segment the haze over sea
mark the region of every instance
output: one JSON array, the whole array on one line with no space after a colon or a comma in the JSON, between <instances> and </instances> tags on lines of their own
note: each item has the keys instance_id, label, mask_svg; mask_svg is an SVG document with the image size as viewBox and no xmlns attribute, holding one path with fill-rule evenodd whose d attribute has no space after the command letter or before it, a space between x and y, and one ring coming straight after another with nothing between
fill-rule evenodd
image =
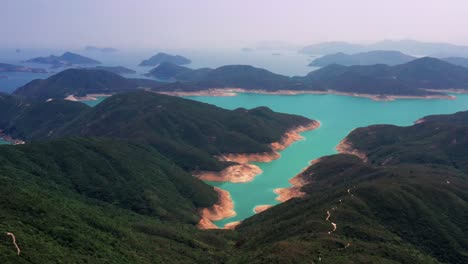
<instances>
[{"instance_id":1,"label":"haze over sea","mask_svg":"<svg viewBox=\"0 0 468 264\"><path fill-rule=\"evenodd\" d=\"M20 73L2 73L0 76L5 76L8 78L0 78L0 92L11 92L18 87L23 85L34 79L43 79L63 69L48 69L48 65L38 64L23 64L22 61L41 56L60 55L65 51L69 51L101 61L103 66L123 66L135 70L137 74L125 76L133 78L145 78L142 74L146 73L153 67L141 67L137 66L141 61L150 57L160 52L182 55L192 60L192 63L184 66L195 69L205 67L215 68L226 65L237 64L251 65L269 70L275 73L292 76L297 75L304 75L317 68L306 66L314 58L307 55L301 54L293 50L261 50L243 51L240 49L210 50L194 49L172 50L168 49L160 50L142 50L128 51L124 50L115 52L93 52L82 50L62 50L40 49L23 49L18 53L13 49L0 49L0 58L2 63L18 64L47 69L52 72L48 74Z\"/></svg>"}]
</instances>

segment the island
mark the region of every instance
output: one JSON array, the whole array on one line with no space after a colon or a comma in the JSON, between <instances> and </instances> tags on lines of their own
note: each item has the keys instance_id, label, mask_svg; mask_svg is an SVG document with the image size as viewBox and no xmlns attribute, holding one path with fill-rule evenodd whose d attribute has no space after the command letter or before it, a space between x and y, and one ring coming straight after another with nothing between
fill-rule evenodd
<instances>
[{"instance_id":1,"label":"island","mask_svg":"<svg viewBox=\"0 0 468 264\"><path fill-rule=\"evenodd\" d=\"M138 65L141 66L155 66L164 62L169 62L174 64L181 65L190 64L191 62L190 60L182 56L178 55L172 55L165 53L159 53L146 60L144 60Z\"/></svg>"},{"instance_id":2,"label":"island","mask_svg":"<svg viewBox=\"0 0 468 264\"><path fill-rule=\"evenodd\" d=\"M13 72L20 72L39 73L46 73L48 72L44 69L40 68L33 68L24 66L9 64L4 63L0 63L0 73Z\"/></svg>"},{"instance_id":3,"label":"island","mask_svg":"<svg viewBox=\"0 0 468 264\"><path fill-rule=\"evenodd\" d=\"M27 60L24 62L30 63L49 64L55 67L61 67L75 65L83 65L102 64L98 61L72 52L66 52L59 56L51 55L47 57L39 57Z\"/></svg>"},{"instance_id":4,"label":"island","mask_svg":"<svg viewBox=\"0 0 468 264\"><path fill-rule=\"evenodd\" d=\"M351 54L341 53L329 54L313 60L308 66L321 67L327 66L333 64L337 64L346 66L359 65L365 65L384 64L392 66L394 65L403 64L416 59L416 57L404 54L398 51L370 51L366 52Z\"/></svg>"}]
</instances>

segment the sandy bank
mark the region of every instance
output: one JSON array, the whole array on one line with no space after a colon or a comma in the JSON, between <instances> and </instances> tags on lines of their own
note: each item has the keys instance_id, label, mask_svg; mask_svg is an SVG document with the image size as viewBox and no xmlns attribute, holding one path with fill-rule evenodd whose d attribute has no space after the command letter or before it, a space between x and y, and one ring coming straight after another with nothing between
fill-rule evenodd
<instances>
[{"instance_id":1,"label":"sandy bank","mask_svg":"<svg viewBox=\"0 0 468 264\"><path fill-rule=\"evenodd\" d=\"M272 205L259 205L255 207L254 210L255 213L260 213L272 207Z\"/></svg>"},{"instance_id":2,"label":"sandy bank","mask_svg":"<svg viewBox=\"0 0 468 264\"><path fill-rule=\"evenodd\" d=\"M368 160L368 159L365 153L362 152L355 149L350 142L349 143L345 137L336 147L336 149L339 153L356 155L364 161L367 162Z\"/></svg>"},{"instance_id":3,"label":"sandy bank","mask_svg":"<svg viewBox=\"0 0 468 264\"><path fill-rule=\"evenodd\" d=\"M454 99L457 97L450 95L433 95L417 96L395 95L381 95L346 92L341 92L333 90L318 90L314 91L296 90L279 90L275 91L259 90L249 90L241 88L213 88L209 89L191 92L176 91L158 92L163 94L177 96L237 96L238 93L248 93L272 95L290 95L313 94L331 94L348 96L369 98L375 101L392 101L398 99ZM460 93L468 93L468 91L456 89L436 90L426 90L428 91Z\"/></svg>"},{"instance_id":4,"label":"sandy bank","mask_svg":"<svg viewBox=\"0 0 468 264\"><path fill-rule=\"evenodd\" d=\"M201 229L217 229L218 227L211 222L216 221L235 216L237 214L234 210L234 204L230 195L228 191L223 190L219 188L215 187L214 189L218 194L218 202L211 207L205 208L200 209L199 213L201 217L197 227Z\"/></svg>"}]
</instances>

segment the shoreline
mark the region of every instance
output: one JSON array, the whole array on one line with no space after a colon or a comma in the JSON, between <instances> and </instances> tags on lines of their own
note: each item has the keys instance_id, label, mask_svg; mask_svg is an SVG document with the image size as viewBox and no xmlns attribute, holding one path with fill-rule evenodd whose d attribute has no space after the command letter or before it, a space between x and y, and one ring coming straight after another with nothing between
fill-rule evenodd
<instances>
[{"instance_id":1,"label":"shoreline","mask_svg":"<svg viewBox=\"0 0 468 264\"><path fill-rule=\"evenodd\" d=\"M109 97L113 95L114 94L86 94L86 95L82 97L74 96L76 95L71 95L67 96L64 100L75 101L95 101L99 99L96 97Z\"/></svg>"},{"instance_id":2,"label":"shoreline","mask_svg":"<svg viewBox=\"0 0 468 264\"><path fill-rule=\"evenodd\" d=\"M293 178L289 179L289 183L293 186L282 188L276 188L273 192L278 195L275 199L280 202L282 203L287 201L293 198L300 198L305 197L306 193L301 191L301 188L305 185L310 183L310 181L306 179L305 179L303 174L305 170L317 163L320 162L321 158L317 158L317 159L310 161L308 166L306 167L299 173L295 176Z\"/></svg>"},{"instance_id":3,"label":"shoreline","mask_svg":"<svg viewBox=\"0 0 468 264\"><path fill-rule=\"evenodd\" d=\"M320 127L320 122L313 120L311 123L293 128L284 133L281 139L277 142L270 143L271 152L244 154L226 154L216 157L221 161L227 161L240 163L237 165L230 166L218 172L208 171L193 172L192 174L200 180L209 181L220 182L243 183L252 181L257 176L261 174L262 170L256 165L249 163L252 162L270 162L281 157L279 151L284 150L296 141L305 139L299 134L306 131L313 130Z\"/></svg>"},{"instance_id":4,"label":"shoreline","mask_svg":"<svg viewBox=\"0 0 468 264\"><path fill-rule=\"evenodd\" d=\"M358 157L364 161L364 162L368 162L368 159L366 154L357 150L358 149L353 148L352 144L348 142L346 138L341 141L340 142L335 148L339 153L346 154L354 155Z\"/></svg>"},{"instance_id":5,"label":"shoreline","mask_svg":"<svg viewBox=\"0 0 468 264\"><path fill-rule=\"evenodd\" d=\"M255 207L254 210L255 213L260 213L267 210L272 207L274 206L272 205L259 205Z\"/></svg>"},{"instance_id":6,"label":"shoreline","mask_svg":"<svg viewBox=\"0 0 468 264\"><path fill-rule=\"evenodd\" d=\"M314 94L321 95L328 94L367 98L376 101L392 101L400 99L424 99L428 100L435 99L448 99L453 100L457 98L452 95L425 95L421 96L401 95L382 95L347 92L341 92L333 90L324 90L322 91L318 90L314 91L302 90L279 90L275 91L259 90L249 90L241 88L212 88L203 90L190 92L182 91L168 91L156 92L158 93L175 96L219 96L221 97L236 96L240 93L262 94L269 95L291 95ZM468 93L467 91L457 89L435 90L430 90L426 89L426 91L461 93Z\"/></svg>"},{"instance_id":7,"label":"shoreline","mask_svg":"<svg viewBox=\"0 0 468 264\"><path fill-rule=\"evenodd\" d=\"M5 135L1 129L0 132L0 139L13 145L19 145L26 144L26 142L22 140L18 139L15 139L10 136L6 134Z\"/></svg>"},{"instance_id":8,"label":"shoreline","mask_svg":"<svg viewBox=\"0 0 468 264\"><path fill-rule=\"evenodd\" d=\"M215 225L212 221L218 221L227 218L235 216L237 214L234 210L234 203L228 191L221 189L215 186L214 189L218 195L218 200L215 204L210 207L204 208L199 209L199 214L201 218L196 226L200 229L219 229L219 227ZM234 228L236 224L230 223L225 225L225 228L229 227L230 228Z\"/></svg>"}]
</instances>

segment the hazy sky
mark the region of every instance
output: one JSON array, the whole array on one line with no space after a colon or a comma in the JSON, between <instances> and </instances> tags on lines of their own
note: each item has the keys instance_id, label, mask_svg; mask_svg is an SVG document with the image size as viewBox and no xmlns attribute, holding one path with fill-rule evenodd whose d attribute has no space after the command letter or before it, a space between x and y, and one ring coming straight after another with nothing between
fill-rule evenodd
<instances>
[{"instance_id":1,"label":"hazy sky","mask_svg":"<svg viewBox=\"0 0 468 264\"><path fill-rule=\"evenodd\" d=\"M426 41L437 41L468 44L468 0L287 0L80 0L0 0L0 47L81 47L88 44L124 48L192 47L199 48L244 47L260 41L281 40L300 45L326 41L340 40L358 42L368 42L384 39L399 39L408 38Z\"/></svg>"}]
</instances>

